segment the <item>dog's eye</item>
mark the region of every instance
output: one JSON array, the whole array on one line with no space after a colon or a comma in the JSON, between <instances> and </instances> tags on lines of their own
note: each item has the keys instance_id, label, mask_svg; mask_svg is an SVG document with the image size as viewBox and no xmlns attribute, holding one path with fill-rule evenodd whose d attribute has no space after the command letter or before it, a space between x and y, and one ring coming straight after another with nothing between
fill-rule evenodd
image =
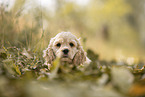
<instances>
[{"instance_id":1,"label":"dog's eye","mask_svg":"<svg viewBox=\"0 0 145 97\"><path fill-rule=\"evenodd\" d=\"M59 43L57 43L56 46L59 47L62 45Z\"/></svg>"},{"instance_id":2,"label":"dog's eye","mask_svg":"<svg viewBox=\"0 0 145 97\"><path fill-rule=\"evenodd\" d=\"M74 45L73 43L69 43L69 44L72 48Z\"/></svg>"}]
</instances>

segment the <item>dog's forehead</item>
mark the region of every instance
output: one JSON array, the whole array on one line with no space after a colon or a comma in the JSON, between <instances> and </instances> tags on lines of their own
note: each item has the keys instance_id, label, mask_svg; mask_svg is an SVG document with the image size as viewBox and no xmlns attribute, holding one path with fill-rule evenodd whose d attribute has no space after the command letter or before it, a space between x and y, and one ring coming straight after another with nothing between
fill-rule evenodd
<instances>
[{"instance_id":1,"label":"dog's forehead","mask_svg":"<svg viewBox=\"0 0 145 97\"><path fill-rule=\"evenodd\" d=\"M70 32L63 32L59 33L54 37L58 39L59 38L61 38L69 40L71 39L72 41L72 39L76 40L77 39L75 35L74 35Z\"/></svg>"}]
</instances>

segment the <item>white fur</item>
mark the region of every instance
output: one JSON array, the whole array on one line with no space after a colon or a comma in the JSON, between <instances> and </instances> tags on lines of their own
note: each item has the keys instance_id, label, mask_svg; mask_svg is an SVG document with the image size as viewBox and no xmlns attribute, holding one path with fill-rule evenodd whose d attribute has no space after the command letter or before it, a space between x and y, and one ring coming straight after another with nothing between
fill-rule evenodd
<instances>
[{"instance_id":1,"label":"white fur","mask_svg":"<svg viewBox=\"0 0 145 97\"><path fill-rule=\"evenodd\" d=\"M85 53L81 45L80 46L80 42L79 39L75 38L77 37L72 34L70 33L72 32L60 32L62 33L58 33L54 38L51 38L50 42L47 49L43 51L43 56L45 60L45 64L53 65L52 64L52 62L57 58L61 59L60 60L61 65L62 64L66 63L68 64L79 65L83 65L88 64L92 61L86 56L86 51ZM68 49L69 51L67 55L67 57L64 57L63 49L64 51L64 49ZM73 43L74 46L72 47L71 48L70 43ZM57 45L59 42L61 45L59 48Z\"/></svg>"}]
</instances>

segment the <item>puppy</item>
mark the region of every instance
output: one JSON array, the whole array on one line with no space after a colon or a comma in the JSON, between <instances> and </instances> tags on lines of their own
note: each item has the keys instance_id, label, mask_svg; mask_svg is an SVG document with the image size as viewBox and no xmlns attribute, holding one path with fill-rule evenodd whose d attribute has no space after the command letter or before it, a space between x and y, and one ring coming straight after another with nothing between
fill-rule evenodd
<instances>
[{"instance_id":1,"label":"puppy","mask_svg":"<svg viewBox=\"0 0 145 97\"><path fill-rule=\"evenodd\" d=\"M61 59L60 60L60 64L64 64L77 65L83 65L88 64L92 61L86 56L86 51L85 53L81 45L80 46L80 42L79 39L75 38L77 37L75 36L69 32L60 32L62 33L58 33L54 38L51 38L50 42L47 49L43 51L43 57L45 60L45 64L49 66L50 65L52 65L54 60L57 58Z\"/></svg>"}]
</instances>

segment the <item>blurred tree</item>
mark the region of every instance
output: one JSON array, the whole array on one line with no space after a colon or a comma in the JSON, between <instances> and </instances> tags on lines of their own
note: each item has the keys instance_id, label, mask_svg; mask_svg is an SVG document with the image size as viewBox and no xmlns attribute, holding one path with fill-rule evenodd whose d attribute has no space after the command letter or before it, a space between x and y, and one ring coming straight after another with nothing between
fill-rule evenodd
<instances>
[{"instance_id":1,"label":"blurred tree","mask_svg":"<svg viewBox=\"0 0 145 97\"><path fill-rule=\"evenodd\" d=\"M108 41L109 39L109 29L108 25L104 25L102 29L102 32L104 40Z\"/></svg>"},{"instance_id":2,"label":"blurred tree","mask_svg":"<svg viewBox=\"0 0 145 97\"><path fill-rule=\"evenodd\" d=\"M128 21L132 24L130 25L133 25L134 29L135 27L138 33L139 31L140 36L140 40L141 40L144 46L145 46L145 26L144 28L145 22L145 17L144 19L145 15L145 10L144 12L145 8L144 6L145 2L144 0L135 1L137 0L128 0L129 4L131 5L132 9L133 10L128 19L130 20Z\"/></svg>"}]
</instances>

